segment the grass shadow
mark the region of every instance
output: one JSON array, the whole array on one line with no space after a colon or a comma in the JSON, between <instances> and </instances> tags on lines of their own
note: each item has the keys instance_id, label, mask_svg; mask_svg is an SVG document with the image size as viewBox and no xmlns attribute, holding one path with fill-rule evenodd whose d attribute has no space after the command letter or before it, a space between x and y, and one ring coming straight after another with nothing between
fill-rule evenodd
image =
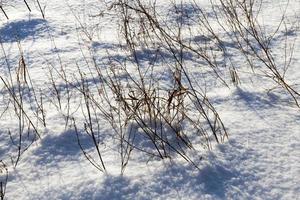
<instances>
[{"instance_id":1,"label":"grass shadow","mask_svg":"<svg viewBox=\"0 0 300 200\"><path fill-rule=\"evenodd\" d=\"M7 23L7 24L0 28L0 38L2 42L17 42L17 41L26 39L30 37L40 36L46 33L47 33L47 27L46 25L47 21L42 19L32 19L28 20L21 20Z\"/></svg>"}]
</instances>

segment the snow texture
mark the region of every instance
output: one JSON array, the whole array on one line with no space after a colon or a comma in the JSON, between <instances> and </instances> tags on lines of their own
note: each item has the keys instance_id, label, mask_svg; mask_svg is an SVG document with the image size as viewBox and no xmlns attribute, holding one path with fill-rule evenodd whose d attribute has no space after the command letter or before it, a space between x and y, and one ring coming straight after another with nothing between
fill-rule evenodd
<instances>
[{"instance_id":1,"label":"snow texture","mask_svg":"<svg viewBox=\"0 0 300 200\"><path fill-rule=\"evenodd\" d=\"M0 119L0 159L7 163L9 174L4 198L12 200L23 199L100 199L231 199L300 199L300 113L286 93L280 89L276 92L265 93L270 83L254 75L250 76L240 68L242 84L237 87L233 86L227 87L216 85L206 72L199 76L199 83L205 79L208 85L208 95L219 113L229 133L229 139L223 144L216 145L211 152L205 151L199 164L200 171L180 160L149 160L138 152L133 152L133 159L129 163L122 177L119 171L120 165L113 142L107 142L113 132L109 124L102 122L100 129L101 141L106 141L107 146L102 149L108 169L108 174L100 173L87 161L78 145L76 133L72 127L66 126L64 119L54 106L48 102L47 115L48 126L41 136L22 156L16 168L10 164L10 157L15 158L16 149L9 137L8 130L12 131L17 130L17 121L8 114ZM48 95L54 95L48 87L49 83L49 72L47 66L59 66L58 53L71 78L73 73L77 71L76 64L84 63L83 55L88 55L84 49L86 45L97 52L97 60L104 65L109 59L107 50L114 60L123 60L125 55L118 51L118 28L114 15L104 15L102 19L90 16L97 15L103 5L97 1L89 0L79 1L71 0L67 1L53 0L51 1L40 1L45 7L46 18L42 19L36 1L27 1L33 10L30 14L22 1L11 1L2 4L10 19L8 21L1 12L0 21L0 38L2 45L0 76L7 76L6 61L14 69L18 65L19 59L18 40L22 45L22 49L35 87L40 88ZM286 33L291 37L296 38L294 56L287 76L291 84L298 85L300 78L300 57L299 28ZM278 22L278 14L282 8L284 1L264 1L263 24L272 29ZM287 12L288 17L299 23L300 3L296 0L290 0ZM86 150L92 153L94 144L86 134L80 134L81 143ZM77 19L93 33L94 41L88 41ZM146 62L152 54L148 52L137 52L140 59ZM71 101L71 112L76 111L76 103L83 101L75 96ZM209 42L211 39L204 36L193 38L196 42ZM192 8L187 6L183 11L193 19ZM162 69L159 74L159 78L169 80L168 76ZM62 91L67 87L62 80L57 88ZM1 112L6 108L6 102L1 100ZM285 36L279 34L277 42L284 41ZM223 43L234 50L236 45L224 42ZM187 60L194 61L192 55L185 55ZM161 0L161 10L168 6ZM171 16L169 20L176 23L176 16ZM234 61L238 62L240 58L233 56ZM202 0L203 7L209 2ZM4 180L5 176L1 173L0 180ZM166 9L166 14L174 11ZM0 90L0 94L4 96L4 90ZM281 50L273 52L279 55ZM4 51L7 57L5 61ZM76 116L80 122L80 116ZM27 101L33 98L28 97Z\"/></svg>"}]
</instances>

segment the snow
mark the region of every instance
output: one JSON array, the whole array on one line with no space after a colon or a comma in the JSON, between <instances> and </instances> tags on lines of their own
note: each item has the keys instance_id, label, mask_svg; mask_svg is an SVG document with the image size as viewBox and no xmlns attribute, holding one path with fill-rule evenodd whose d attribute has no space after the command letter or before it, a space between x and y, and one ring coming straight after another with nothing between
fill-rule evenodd
<instances>
[{"instance_id":1,"label":"snow","mask_svg":"<svg viewBox=\"0 0 300 200\"><path fill-rule=\"evenodd\" d=\"M10 159L16 160L17 146L13 145L8 133L18 130L18 122L12 111L8 112L0 118L0 159L7 164L9 172L5 195L6 199L121 199L286 199L300 199L300 113L288 94L279 87L267 94L266 90L272 88L272 82L260 76L261 70L254 74L244 67L243 58L238 55L232 55L233 61L241 66L238 70L242 84L236 87L232 85L228 88L216 81L205 68L200 74L196 72L197 60L190 55L186 55L187 61L195 65L188 70L197 79L199 84L206 83L208 97L216 108L229 133L229 139L222 144L215 145L212 151L201 150L202 159L197 161L199 170L179 158L162 160L150 159L141 152L134 151L123 176L120 172L120 163L111 126L105 120L100 120L99 136L102 142L101 148L108 172L103 173L94 168L84 156L78 144L75 130L71 123L66 125L64 114L66 114L66 99L62 103L63 110L58 110L52 102L56 102L50 79L51 69L63 97L67 98L65 81L55 73L62 67L66 69L69 80L73 80L70 88L74 89L78 83L75 78L78 70L76 64L83 65L90 56L88 49L93 49L96 60L103 68L110 60L124 60L126 56L119 47L119 29L115 15L110 13L101 17L94 17L105 8L103 1L91 0L78 1L72 0L39 1L45 6L45 20L41 16L36 1L28 1L33 11L29 13L23 1L4 1L3 7L9 16L9 21L0 13L0 38L2 45L0 75L8 79L8 72L4 52L12 71L17 68L20 56L17 41L21 43L23 52L34 87L47 96L44 103L46 107L47 128L42 129L41 137L26 150L15 168ZM285 8L286 1L265 1L262 16L263 25L269 31L274 30L280 19L279 13ZM300 91L299 83L300 77L299 67L300 61L299 29L293 28L288 36L296 41L290 68L286 76L289 82ZM71 90L71 112L79 125L85 122L78 105L83 101L76 90ZM299 23L300 3L296 0L290 0L287 12L291 24L296 28ZM91 138L80 132L79 137L84 148L92 155L96 155ZM279 62L284 62L280 57L286 36L280 34L274 45L274 55L278 55ZM1 81L0 114L6 109L7 101L3 83ZM158 69L156 79L164 80L168 89L168 69ZM157 2L162 13L168 7L167 0L162 0ZM152 54L148 52L139 52L140 59L146 62ZM83 32L81 26L87 27L94 40L89 42L88 35ZM193 39L199 42L208 40L199 36ZM6 175L0 171L0 182L4 181ZM200 4L204 6L209 5L208 1L200 0ZM29 105L33 98L28 96L25 102ZM93 79L89 77L92 84Z\"/></svg>"}]
</instances>

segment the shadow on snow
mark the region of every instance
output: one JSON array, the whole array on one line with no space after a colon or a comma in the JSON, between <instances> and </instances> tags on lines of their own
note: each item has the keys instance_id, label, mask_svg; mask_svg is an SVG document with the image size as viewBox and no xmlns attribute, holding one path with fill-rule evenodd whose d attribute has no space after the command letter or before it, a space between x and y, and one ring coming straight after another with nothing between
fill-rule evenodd
<instances>
[{"instance_id":1,"label":"shadow on snow","mask_svg":"<svg viewBox=\"0 0 300 200\"><path fill-rule=\"evenodd\" d=\"M23 40L29 37L34 37L38 35L40 35L46 32L47 32L47 27L46 25L47 21L42 19L32 19L28 20L21 20L7 23L7 24L0 28L0 38L2 42L15 42L21 40Z\"/></svg>"}]
</instances>

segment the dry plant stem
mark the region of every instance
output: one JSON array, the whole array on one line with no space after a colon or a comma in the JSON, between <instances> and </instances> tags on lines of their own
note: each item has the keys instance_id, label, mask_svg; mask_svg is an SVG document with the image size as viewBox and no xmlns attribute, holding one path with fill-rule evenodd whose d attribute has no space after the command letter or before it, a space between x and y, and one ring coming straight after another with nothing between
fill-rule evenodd
<instances>
[{"instance_id":1,"label":"dry plant stem","mask_svg":"<svg viewBox=\"0 0 300 200\"><path fill-rule=\"evenodd\" d=\"M48 64L48 69L50 77L47 79L49 79L51 83L51 87L50 90L54 91L53 96L55 96L55 97L57 101L57 103L55 103L52 101L53 103L57 108L60 112L62 112L61 93L55 81L54 75L53 74L53 70L52 70L54 67L52 65ZM58 102L58 106L57 104Z\"/></svg>"},{"instance_id":2,"label":"dry plant stem","mask_svg":"<svg viewBox=\"0 0 300 200\"><path fill-rule=\"evenodd\" d=\"M94 160L92 156L91 156L87 153L82 145L82 143L81 143L79 134L76 124L74 117L73 120L72 118L73 124L75 131L77 139L77 142L86 159L97 169L102 172L105 172L103 168L104 167L102 167Z\"/></svg>"},{"instance_id":3,"label":"dry plant stem","mask_svg":"<svg viewBox=\"0 0 300 200\"><path fill-rule=\"evenodd\" d=\"M28 4L26 0L24 0L24 4L25 3L27 8L29 11L30 13L31 11L31 9Z\"/></svg>"},{"instance_id":4,"label":"dry plant stem","mask_svg":"<svg viewBox=\"0 0 300 200\"><path fill-rule=\"evenodd\" d=\"M40 121L45 127L46 123L45 116L45 112L39 101L32 82L26 63L21 46L20 42L18 42L18 46L20 55L19 64L14 77L10 67L3 46L2 47L5 57L8 70L9 79L7 80L2 75L0 78L4 85L4 88L7 92L8 96L8 100L12 103L14 114L17 120L18 124L18 129L17 133L13 133L9 130L8 132L12 143L17 149L17 155L15 159L12 158L13 164L16 167L20 160L23 153L26 152L33 142L38 138L40 138L40 134L38 129ZM25 101L26 95L30 97L30 108L28 109ZM5 111L6 113L10 110L8 105ZM33 138L31 138L31 134L33 131ZM37 119L36 123L33 119ZM39 116L42 115L42 117Z\"/></svg>"},{"instance_id":5,"label":"dry plant stem","mask_svg":"<svg viewBox=\"0 0 300 200\"><path fill-rule=\"evenodd\" d=\"M130 153L134 147L135 148L144 151L144 150L137 148L134 145L130 144L130 141L126 140L125 141L124 138L120 140L122 141L120 142L124 142L129 145L125 148L129 151L125 151L127 156L126 157L126 161L123 160L122 171L123 173L124 171L124 167L127 165L129 158ZM191 163L196 166L197 165L190 160L190 159L180 152L167 141L163 141L165 140L156 135L158 139L165 143L172 149L183 157L183 158ZM140 124L142 128L145 127L144 130L146 133L151 133L149 134L155 135L155 133L151 128L147 128L148 126L140 116L138 120L134 120L139 124ZM116 81L115 80L110 82L112 82L112 87L116 89L117 88L120 86L115 85ZM102 107L96 101L92 101L100 108ZM161 158L163 158L163 157L160 153L160 151L157 146L156 147L157 149ZM93 100L95 100L90 96L86 96L88 99ZM83 90L81 88L81 93L85 95ZM156 145L156 141L152 140L154 143ZM116 94L121 94L120 93L120 92L116 92ZM132 112L134 112L137 110L133 109ZM127 104L127 102L123 102L126 104ZM147 152L148 153L151 155L151 153ZM121 98L120 95L119 96L119 98ZM140 112L139 114L136 115L140 115ZM108 120L111 119L110 117ZM118 91L120 91L119 88ZM113 127L115 127L114 124ZM128 107L127 105L126 107ZM152 138L151 136L150 138Z\"/></svg>"},{"instance_id":6,"label":"dry plant stem","mask_svg":"<svg viewBox=\"0 0 300 200\"><path fill-rule=\"evenodd\" d=\"M205 61L211 68L214 72L214 73L222 83L226 86L228 86L228 85L224 79L219 75L217 63L203 50L196 49L191 46L184 43L176 37L175 37L166 31L167 29L170 30L172 29L168 27L164 28L162 27L159 22L155 17L155 15L151 15L139 0L136 0L137 4L138 7L134 7L130 5L126 2L122 2L118 4L139 14L140 14L144 15L148 21L156 37L163 42L169 43L168 44L168 46L172 46L174 47L178 46L182 46L182 48L186 49L194 53ZM213 31L211 29L208 25L207 29L211 32ZM128 24L129 20L127 18L125 25ZM214 33L215 38L219 40L219 38ZM126 35L128 35L126 32L124 37L128 37Z\"/></svg>"},{"instance_id":7,"label":"dry plant stem","mask_svg":"<svg viewBox=\"0 0 300 200\"><path fill-rule=\"evenodd\" d=\"M0 161L0 174L3 178L4 176L4 179L1 179L0 182L0 199L3 200L5 199L6 185L7 185L8 177L8 169L5 163L1 160Z\"/></svg>"},{"instance_id":8,"label":"dry plant stem","mask_svg":"<svg viewBox=\"0 0 300 200\"><path fill-rule=\"evenodd\" d=\"M70 101L72 96L71 94L71 90L70 85L67 79L67 73L65 67L61 58L61 56L57 50L57 46L51 31L48 26L46 26L51 42L54 47L55 51L55 54L59 63L59 70L54 66L46 59L45 59L50 67L52 68L50 69L49 67L50 76L52 85L55 91L56 97L58 101L59 106L59 111L61 112L65 119L65 130L68 126L70 121ZM53 75L52 74L52 70L54 70L64 82L65 85L66 97L63 96L60 92L57 87L57 85L54 80L52 80ZM62 103L62 98L66 98L66 102L64 106ZM57 107L55 103L53 104Z\"/></svg>"},{"instance_id":9,"label":"dry plant stem","mask_svg":"<svg viewBox=\"0 0 300 200\"><path fill-rule=\"evenodd\" d=\"M43 18L44 20L45 18L45 13L41 6L40 2L41 1L37 0L37 3Z\"/></svg>"},{"instance_id":10,"label":"dry plant stem","mask_svg":"<svg viewBox=\"0 0 300 200\"><path fill-rule=\"evenodd\" d=\"M25 86L27 86L30 92L32 93L33 99L30 104L31 106L31 110L35 110L34 114L38 120L39 121L43 124L44 127L46 127L46 123L45 112L42 103L42 94L40 91L40 101L39 99L36 92L27 66L25 60L24 55L20 42L18 42L18 45L20 54L19 69L18 67L17 77L18 83L19 83L23 82ZM33 103L37 107L36 109L32 107ZM42 115L40 118L40 114Z\"/></svg>"},{"instance_id":11,"label":"dry plant stem","mask_svg":"<svg viewBox=\"0 0 300 200\"><path fill-rule=\"evenodd\" d=\"M2 11L5 16L8 21L9 19L9 18L2 6L0 6L1 11Z\"/></svg>"},{"instance_id":12,"label":"dry plant stem","mask_svg":"<svg viewBox=\"0 0 300 200\"><path fill-rule=\"evenodd\" d=\"M87 90L84 85L86 84L83 82L82 84L83 88L82 89L84 97L84 101L85 105L88 115L88 119L85 128L86 126L86 131L92 138L95 148L96 148L99 159L100 159L103 170L103 171L107 171L106 170L99 147L98 145L99 145L96 139L95 133L93 127L93 123L91 115L90 103L89 96L90 96Z\"/></svg>"},{"instance_id":13,"label":"dry plant stem","mask_svg":"<svg viewBox=\"0 0 300 200\"><path fill-rule=\"evenodd\" d=\"M16 103L18 109L20 109L21 116L22 114L28 121L30 125L34 130L34 131L37 135L40 139L41 138L39 132L37 128L30 118L27 114L25 110L23 109L23 105L19 101L15 95L12 91L10 87L7 82L6 82L2 76L0 76L0 78L3 83L5 87L8 91L14 102L15 103Z\"/></svg>"},{"instance_id":14,"label":"dry plant stem","mask_svg":"<svg viewBox=\"0 0 300 200\"><path fill-rule=\"evenodd\" d=\"M162 159L171 156L166 149L170 149L190 163L197 167L196 163L187 155L183 147L187 147L194 150L192 143L182 129L181 124L186 120L190 122L206 140L208 144L210 141L208 134L202 127L197 126L195 121L186 114L186 109L185 102L188 98L192 102L199 114L210 127L210 131L214 136L216 143L223 142L225 137L227 137L227 133L223 124L218 114L205 96L206 95L199 96L199 92L197 92L188 74L184 61L184 51L191 51L203 58L219 77L220 77L215 69L217 67L214 59L209 57L204 51L199 52L190 46L184 44L181 35L182 24L178 23L177 37L171 36L160 24L155 18L155 7L150 11L145 8L139 0L133 2L130 6L128 1L118 1L114 6L119 6L123 33L123 37L126 42L128 50L132 56L132 60L129 60L134 66L138 73L137 77L133 77L127 70L126 63L120 63L120 68L126 75L128 79L127 84L128 92L124 92L124 87L114 69L115 65L111 65L111 74L108 74L108 81L104 82L115 96L119 115L120 117L120 107L125 118L136 123L141 128L153 145L158 157ZM145 72L142 72L143 67L138 56L138 49L143 45L148 48L152 46L150 43L157 40L164 45L165 49L172 55L173 59L174 75L173 73L174 83L174 88L170 91L168 96L160 96L160 88L156 88L151 84L146 84L145 80L147 71L152 68L151 63ZM179 142L177 147L170 143L164 135L162 124L165 124L176 136L177 140L185 144L182 146ZM134 14L138 18L141 23L140 25L144 31L140 34L141 41L133 30L135 25L132 21ZM213 119L207 115L206 108L214 115ZM183 77L187 82L189 87L184 87L182 81ZM147 29L152 31L154 34L149 33ZM139 43L143 40L143 44ZM157 61L150 61L155 63ZM115 105L107 104L113 106Z\"/></svg>"},{"instance_id":15,"label":"dry plant stem","mask_svg":"<svg viewBox=\"0 0 300 200\"><path fill-rule=\"evenodd\" d=\"M81 71L79 65L77 66L80 77L75 84L68 80L65 69L60 60L61 72L54 67L49 71L53 89L60 108L61 96L53 77L53 69L65 83L67 88L73 88L81 93L84 102L80 106L85 120L84 131L92 139L98 158L96 159L86 152L80 138L80 133L74 119L72 118L73 125L76 133L78 144L84 155L90 163L100 171L105 172L106 170L100 151L98 133L95 127L99 125L98 119L102 118L110 123L119 142L118 150L120 154L121 168L122 175L130 159L131 151L136 150L141 151L153 157L164 159L173 157L174 153L197 168L197 162L189 156L188 151L196 151L183 124L188 123L195 127L196 133L211 150L211 142L223 142L227 134L224 126L218 114L205 95L197 90L188 72L184 56L185 52L191 52L203 59L221 81L225 82L218 73L218 65L212 53L202 49L198 49L184 42L182 32L183 24L179 22L174 32L171 28L162 26L156 18L155 4L149 11L140 2L135 0L137 7L132 7L129 1L118 1L117 5L120 13L122 37L126 42L125 53L129 54L127 61L110 60L109 67L104 77L101 67L97 65L96 59L91 52L91 62L81 50L87 71L88 70L98 93L91 92L89 84L86 80L86 74ZM155 75L153 71L159 57L166 59L159 51L160 47L171 55L172 63L168 65L172 72L171 76L173 80L171 90L164 89L153 79ZM155 57L145 69L142 61L138 54L142 47L152 50L152 43L161 43L159 47L155 48ZM137 134L142 134L154 147L150 150L136 143ZM140 22L141 34L137 35L134 31L136 27L131 19L136 15ZM92 42L92 36L77 17L77 19L85 36ZM128 63L136 70L137 76L132 75L128 68ZM197 118L191 116L190 110L197 110ZM142 133L136 131L133 124L140 128ZM209 129L202 127L204 123L208 125ZM126 86L121 77L125 77ZM210 29L207 24L206 29Z\"/></svg>"},{"instance_id":16,"label":"dry plant stem","mask_svg":"<svg viewBox=\"0 0 300 200\"><path fill-rule=\"evenodd\" d=\"M183 40L178 39L176 40L167 33L162 29L157 21L153 19L153 17L148 14L144 8L145 7L142 7L140 3L139 2L139 6L140 6L143 8L141 8L143 12L148 18L150 20L156 25L156 28L158 28L167 44L169 48L169 50L172 54L176 62L180 67L180 71L182 71L189 84L189 88L190 87L193 94L197 101L199 108L200 106L200 111L203 115L209 124L210 127L215 136L216 141L219 143L218 138L215 133L215 129L205 112L202 106L202 102L200 102L200 99L195 91L194 87L190 78L185 68L182 64L182 63L176 54L173 48L174 48L174 45L170 43L173 41L174 41L180 45L182 49L185 48L189 49L194 51L194 50L188 47L181 42ZM210 66L214 66L213 64L208 57L202 57L208 62ZM225 131L225 135L227 135L226 131ZM216 70L215 73L217 74ZM223 127L224 129L225 130L225 127ZM214 113L216 113L215 110Z\"/></svg>"},{"instance_id":17,"label":"dry plant stem","mask_svg":"<svg viewBox=\"0 0 300 200\"><path fill-rule=\"evenodd\" d=\"M250 60L253 59L260 61L267 69L266 76L273 80L277 84L287 91L288 93L294 101L297 107L300 107L299 103L300 93L297 91L290 85L286 82L285 77L286 72L289 67L293 49L291 51L290 58L287 58L286 47L285 48L285 63L283 67L283 73L279 72L280 67L276 62L269 45L273 42L275 36L280 29L280 28L284 23L285 17L285 13L283 14L280 22L273 34L269 36L265 36L259 23L257 17L260 11L261 7L262 1L254 1L252 0L240 2L236 1L227 1L220 1L221 7L220 11L223 15L223 19L226 19L229 30L219 22L222 28L227 32L231 31L235 33L232 38L238 45L240 50L246 59L252 70L254 70L255 66ZM253 6L259 4L257 9ZM255 15L255 10L257 10L257 14ZM259 47L259 50L256 48Z\"/></svg>"},{"instance_id":18,"label":"dry plant stem","mask_svg":"<svg viewBox=\"0 0 300 200\"><path fill-rule=\"evenodd\" d=\"M78 130L75 121L75 119L73 119L73 123L77 137L77 140L81 150L84 154L84 155L90 163L100 171L107 173L106 172L106 168L99 147L99 142L100 142L98 138L100 129L99 120L94 106L93 105L90 97L91 95L89 91L89 87L87 82L86 82L83 74L80 70L79 65L78 67L77 65L80 76L80 86L79 90L80 90L83 96L84 102L82 106L81 104L82 112L83 116L84 115L85 120L84 127L85 133L91 137L93 144L97 152L98 157L100 162L100 165L85 151L81 143ZM93 123L97 125L97 131L95 132ZM93 118L94 116L95 120ZM87 114L84 113L86 112Z\"/></svg>"}]
</instances>

